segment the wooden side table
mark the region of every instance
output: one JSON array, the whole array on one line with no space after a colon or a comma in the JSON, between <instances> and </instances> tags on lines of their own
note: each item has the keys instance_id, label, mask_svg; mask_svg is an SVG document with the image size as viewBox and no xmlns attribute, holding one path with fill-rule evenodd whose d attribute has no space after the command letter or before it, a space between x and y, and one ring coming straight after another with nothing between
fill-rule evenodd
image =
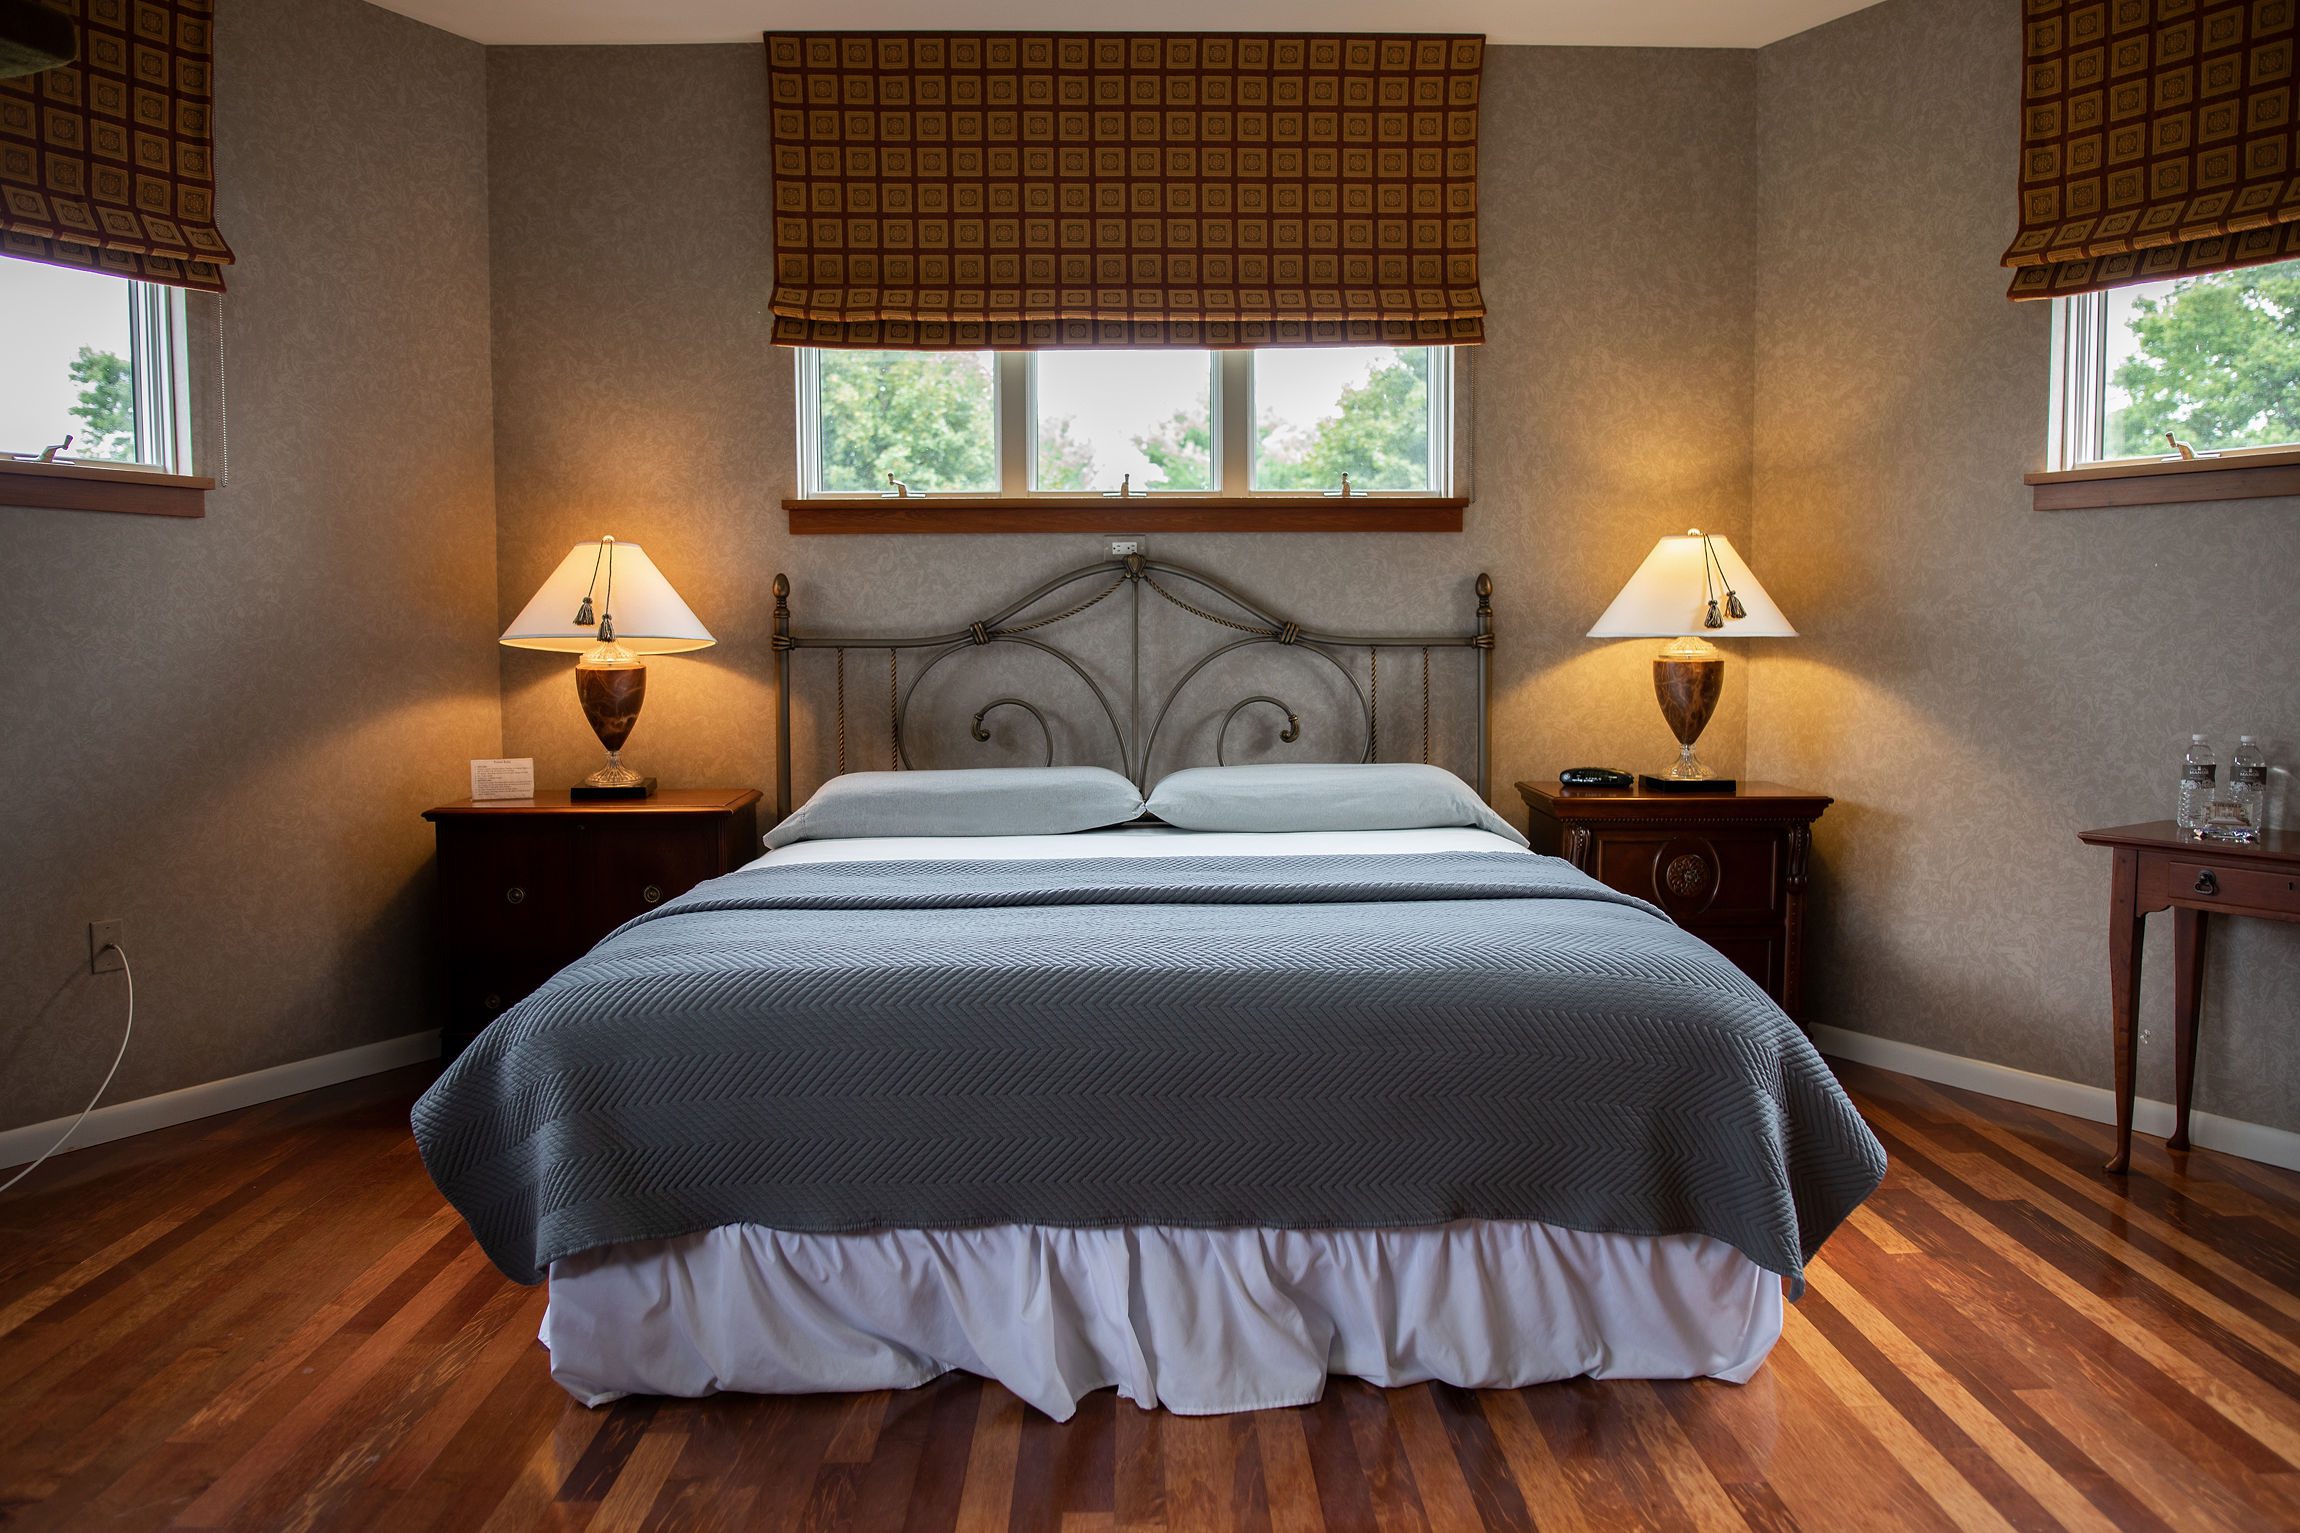
<instances>
[{"instance_id":1,"label":"wooden side table","mask_svg":"<svg viewBox=\"0 0 2300 1533\"><path fill-rule=\"evenodd\" d=\"M436 832L445 1009L443 1043L451 1057L501 1012L524 997L625 920L752 860L761 853L757 823L758 791L748 789L668 789L643 800L571 800L564 790L521 800L451 803L425 811Z\"/></svg>"},{"instance_id":2,"label":"wooden side table","mask_svg":"<svg viewBox=\"0 0 2300 1533\"><path fill-rule=\"evenodd\" d=\"M2110 905L2110 968L2118 1147L2105 1169L2120 1174L2129 1168L2138 1042L2138 1005L2143 963L2143 922L2147 914L2169 908L2174 912L2174 1041L2176 1120L2167 1149L2187 1150L2208 916L2214 912L2300 922L2300 831L2270 829L2256 844L2208 842L2186 836L2173 821L2159 821L2079 833L2081 842L2114 849Z\"/></svg>"},{"instance_id":3,"label":"wooden side table","mask_svg":"<svg viewBox=\"0 0 2300 1533\"><path fill-rule=\"evenodd\" d=\"M1767 783L1745 783L1731 794L1652 792L1642 789L1568 789L1553 783L1519 782L1534 849L1558 855L1617 890L1652 901L1743 969L1801 1025L1804 904L1810 869L1811 827L1833 800L1824 795Z\"/></svg>"}]
</instances>

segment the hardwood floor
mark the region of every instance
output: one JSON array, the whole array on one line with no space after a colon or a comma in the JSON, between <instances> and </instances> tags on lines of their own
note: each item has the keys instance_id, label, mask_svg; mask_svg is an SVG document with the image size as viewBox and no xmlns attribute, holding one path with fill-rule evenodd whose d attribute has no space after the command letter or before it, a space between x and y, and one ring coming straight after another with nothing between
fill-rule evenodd
<instances>
[{"instance_id":1,"label":"hardwood floor","mask_svg":"<svg viewBox=\"0 0 2300 1533\"><path fill-rule=\"evenodd\" d=\"M2300 1177L2202 1151L2176 1158L2146 1139L2128 1186L2101 1175L2107 1129L1849 1066L1844 1073L1894 1161L1885 1186L1829 1244L1774 1356L1751 1384L1584 1382L1485 1394L1435 1386L1386 1391L1338 1379L1317 1407L1209 1419L1145 1413L1103 1391L1063 1425L968 1377L893 1395L638 1401L587 1411L557 1391L535 1337L545 1295L497 1276L423 1177L404 1119L424 1074L408 1071L65 1157L0 1204L0 1524L12 1528L642 1529L771 1527L909 1530L1458 1529L2229 1528L2300 1527Z\"/></svg>"}]
</instances>

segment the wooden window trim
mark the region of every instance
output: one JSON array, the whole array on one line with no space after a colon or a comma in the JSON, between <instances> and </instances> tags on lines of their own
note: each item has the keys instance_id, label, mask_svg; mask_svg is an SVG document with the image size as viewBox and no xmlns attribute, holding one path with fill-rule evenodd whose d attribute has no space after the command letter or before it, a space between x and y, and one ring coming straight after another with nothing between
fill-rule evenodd
<instances>
[{"instance_id":1,"label":"wooden window trim","mask_svg":"<svg viewBox=\"0 0 2300 1533\"><path fill-rule=\"evenodd\" d=\"M1341 497L1264 494L1245 496L1201 496L1162 493L1124 498L1033 495L1025 498L949 495L790 498L783 501L792 534L1044 533L1259 532L1460 532L1468 497L1388 496Z\"/></svg>"},{"instance_id":2,"label":"wooden window trim","mask_svg":"<svg viewBox=\"0 0 2300 1533\"><path fill-rule=\"evenodd\" d=\"M205 494L215 486L211 477L172 474L149 469L0 459L0 505L21 507L197 518L205 516Z\"/></svg>"},{"instance_id":3,"label":"wooden window trim","mask_svg":"<svg viewBox=\"0 0 2300 1533\"><path fill-rule=\"evenodd\" d=\"M2128 460L2097 463L2071 469L2026 474L2023 481L2032 488L2032 508L2039 511L2131 507L2300 495L2300 447L2231 450L2215 456L2192 459Z\"/></svg>"}]
</instances>

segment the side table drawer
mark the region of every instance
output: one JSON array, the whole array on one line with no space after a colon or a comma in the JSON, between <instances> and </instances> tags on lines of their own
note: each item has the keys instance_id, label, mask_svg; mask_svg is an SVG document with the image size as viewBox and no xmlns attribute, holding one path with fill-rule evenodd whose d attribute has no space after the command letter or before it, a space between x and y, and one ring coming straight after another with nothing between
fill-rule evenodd
<instances>
[{"instance_id":1,"label":"side table drawer","mask_svg":"<svg viewBox=\"0 0 2300 1533\"><path fill-rule=\"evenodd\" d=\"M1776 934L1767 930L1731 927L1716 928L1693 925L1686 928L1732 962L1770 995L1778 998L1783 994L1782 941Z\"/></svg>"},{"instance_id":2,"label":"side table drawer","mask_svg":"<svg viewBox=\"0 0 2300 1533\"><path fill-rule=\"evenodd\" d=\"M2283 916L2300 915L2300 876L2269 869L2211 860L2208 854L2201 854L2194 860L2171 860L2167 865L2167 891L2173 902L2202 909L2225 908Z\"/></svg>"},{"instance_id":3,"label":"side table drawer","mask_svg":"<svg viewBox=\"0 0 2300 1533\"><path fill-rule=\"evenodd\" d=\"M445 1027L453 1046L459 1047L537 989L556 972L558 965L548 961L521 962L484 954L450 957L445 983Z\"/></svg>"},{"instance_id":4,"label":"side table drawer","mask_svg":"<svg viewBox=\"0 0 2300 1533\"><path fill-rule=\"evenodd\" d=\"M577 912L576 861L568 836L558 827L512 822L459 826L438 840L443 929L452 948L534 955L557 953L567 945L567 928Z\"/></svg>"},{"instance_id":5,"label":"side table drawer","mask_svg":"<svg viewBox=\"0 0 2300 1533\"><path fill-rule=\"evenodd\" d=\"M607 823L595 828L589 851L593 864L584 870L582 883L600 922L599 935L723 872L719 826L700 825L668 833L628 823Z\"/></svg>"},{"instance_id":6,"label":"side table drawer","mask_svg":"<svg viewBox=\"0 0 2300 1533\"><path fill-rule=\"evenodd\" d=\"M1782 883L1778 834L1696 830L1663 834L1599 831L1590 873L1608 886L1659 904L1680 920L1700 918L1762 920L1779 916Z\"/></svg>"}]
</instances>

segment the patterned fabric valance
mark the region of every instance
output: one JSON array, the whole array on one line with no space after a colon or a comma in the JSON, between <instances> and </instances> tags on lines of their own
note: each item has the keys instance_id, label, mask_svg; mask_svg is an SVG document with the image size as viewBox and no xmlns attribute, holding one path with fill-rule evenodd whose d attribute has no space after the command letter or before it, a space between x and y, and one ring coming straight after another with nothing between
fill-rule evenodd
<instances>
[{"instance_id":1,"label":"patterned fabric valance","mask_svg":"<svg viewBox=\"0 0 2300 1533\"><path fill-rule=\"evenodd\" d=\"M1483 336L1477 234L1477 140L1482 37L1055 34L768 34L776 230L773 340L791 346L910 349L1477 343Z\"/></svg>"},{"instance_id":2,"label":"patterned fabric valance","mask_svg":"<svg viewBox=\"0 0 2300 1533\"><path fill-rule=\"evenodd\" d=\"M2017 269L2009 293L2015 299L2044 298L2300 257L2300 155L2295 152L2294 68L2296 0L2026 0L2020 231L2002 261Z\"/></svg>"},{"instance_id":3,"label":"patterned fabric valance","mask_svg":"<svg viewBox=\"0 0 2300 1533\"><path fill-rule=\"evenodd\" d=\"M0 80L0 255L101 270L157 283L219 291L231 252L215 225L211 109L212 0L70 0L82 43L77 61L31 75Z\"/></svg>"}]
</instances>

